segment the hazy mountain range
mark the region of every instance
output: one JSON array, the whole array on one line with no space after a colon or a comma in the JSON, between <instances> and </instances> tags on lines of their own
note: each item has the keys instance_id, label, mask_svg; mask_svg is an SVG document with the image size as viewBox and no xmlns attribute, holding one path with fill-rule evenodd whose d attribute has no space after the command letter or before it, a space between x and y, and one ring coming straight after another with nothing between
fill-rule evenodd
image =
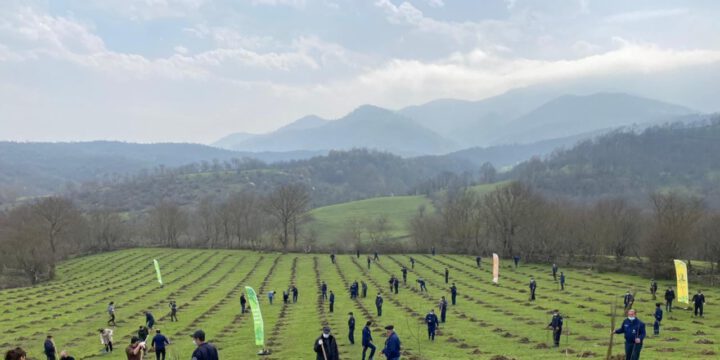
<instances>
[{"instance_id":1,"label":"hazy mountain range","mask_svg":"<svg viewBox=\"0 0 720 360\"><path fill-rule=\"evenodd\" d=\"M557 95L552 91L544 92L533 89L521 89L480 101L470 101L443 99L394 111L368 105L362 106L342 118L329 120L313 116L304 117L271 133L254 135L244 133L232 134L216 142L213 146L248 152L265 151L282 152L296 150L342 150L363 147L387 151L406 156L441 154L472 147L505 146L515 144L525 144L571 138L578 140L601 131L629 125L655 124L670 121L677 117L697 113L688 107L621 93L597 93L589 95Z\"/></svg>"}]
</instances>

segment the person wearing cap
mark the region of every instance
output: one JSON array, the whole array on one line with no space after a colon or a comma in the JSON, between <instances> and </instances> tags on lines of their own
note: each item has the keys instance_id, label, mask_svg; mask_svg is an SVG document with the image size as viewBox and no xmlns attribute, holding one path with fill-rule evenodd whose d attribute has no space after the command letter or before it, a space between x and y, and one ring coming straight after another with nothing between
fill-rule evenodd
<instances>
[{"instance_id":1,"label":"person wearing cap","mask_svg":"<svg viewBox=\"0 0 720 360\"><path fill-rule=\"evenodd\" d=\"M385 342L385 346L381 353L385 356L387 360L399 360L401 355L401 343L399 338L394 331L394 325L389 325L385 327L386 330L387 338Z\"/></svg>"},{"instance_id":2,"label":"person wearing cap","mask_svg":"<svg viewBox=\"0 0 720 360\"><path fill-rule=\"evenodd\" d=\"M159 359L165 360L166 352L166 346L170 344L169 340L161 333L160 329L156 330L156 334L153 338L151 342L151 346L155 349L156 360L161 360Z\"/></svg>"},{"instance_id":3,"label":"person wearing cap","mask_svg":"<svg viewBox=\"0 0 720 360\"><path fill-rule=\"evenodd\" d=\"M68 351L64 350L60 352L60 360L75 360L75 358L69 355Z\"/></svg>"},{"instance_id":4,"label":"person wearing cap","mask_svg":"<svg viewBox=\"0 0 720 360\"><path fill-rule=\"evenodd\" d=\"M334 311L335 296L332 290L330 290L329 301L329 312L331 313L335 312Z\"/></svg>"},{"instance_id":5,"label":"person wearing cap","mask_svg":"<svg viewBox=\"0 0 720 360\"><path fill-rule=\"evenodd\" d=\"M636 311L630 308L627 313L627 317L623 322L620 328L616 329L614 332L618 334L624 334L625 342L625 346L626 360L638 360L640 357L640 353L642 349L644 339L646 335L646 328L643 322L636 318Z\"/></svg>"},{"instance_id":6,"label":"person wearing cap","mask_svg":"<svg viewBox=\"0 0 720 360\"><path fill-rule=\"evenodd\" d=\"M429 313L426 315L425 319L428 329L428 339L432 341L434 341L437 326L439 325L439 321L433 310L431 309Z\"/></svg>"},{"instance_id":7,"label":"person wearing cap","mask_svg":"<svg viewBox=\"0 0 720 360\"><path fill-rule=\"evenodd\" d=\"M55 345L52 335L48 335L44 343L44 354L46 355L47 359L48 360L55 360L57 351Z\"/></svg>"},{"instance_id":8,"label":"person wearing cap","mask_svg":"<svg viewBox=\"0 0 720 360\"><path fill-rule=\"evenodd\" d=\"M352 311L347 314L349 315L348 324L348 330L349 332L348 337L350 344L354 345L354 337L355 323L355 319Z\"/></svg>"},{"instance_id":9,"label":"person wearing cap","mask_svg":"<svg viewBox=\"0 0 720 360\"><path fill-rule=\"evenodd\" d=\"M556 308L553 312L553 316L548 326L552 329L553 333L553 339L555 348L560 346L560 340L562 332L563 323L563 319L559 312Z\"/></svg>"},{"instance_id":10,"label":"person wearing cap","mask_svg":"<svg viewBox=\"0 0 720 360\"><path fill-rule=\"evenodd\" d=\"M105 346L105 350L103 350L107 353L113 351L113 330L111 329L101 329L103 328L97 330L99 331L101 337L101 341L104 346Z\"/></svg>"},{"instance_id":11,"label":"person wearing cap","mask_svg":"<svg viewBox=\"0 0 720 360\"><path fill-rule=\"evenodd\" d=\"M219 360L218 352L214 345L209 343L205 342L205 334L203 330L196 330L191 336L196 347L192 354L192 360Z\"/></svg>"},{"instance_id":12,"label":"person wearing cap","mask_svg":"<svg viewBox=\"0 0 720 360\"><path fill-rule=\"evenodd\" d=\"M378 317L381 317L382 315L382 311L383 299L380 293L379 292L376 298L375 303L377 311Z\"/></svg>"},{"instance_id":13,"label":"person wearing cap","mask_svg":"<svg viewBox=\"0 0 720 360\"><path fill-rule=\"evenodd\" d=\"M337 343L335 338L331 333L331 329L327 326L322 328L322 333L319 338L315 341L314 350L316 353L316 360L339 360L339 353Z\"/></svg>"},{"instance_id":14,"label":"person wearing cap","mask_svg":"<svg viewBox=\"0 0 720 360\"><path fill-rule=\"evenodd\" d=\"M376 349L376 347L373 342L371 331L369 327L372 323L371 321L367 321L365 326L362 331L362 345L363 347L362 360L365 360L366 352L369 347L371 349L369 357L369 360L373 360Z\"/></svg>"},{"instance_id":15,"label":"person wearing cap","mask_svg":"<svg viewBox=\"0 0 720 360\"><path fill-rule=\"evenodd\" d=\"M134 335L131 339L130 344L125 350L128 360L142 360L143 358L145 347L145 342L138 337Z\"/></svg>"}]
</instances>

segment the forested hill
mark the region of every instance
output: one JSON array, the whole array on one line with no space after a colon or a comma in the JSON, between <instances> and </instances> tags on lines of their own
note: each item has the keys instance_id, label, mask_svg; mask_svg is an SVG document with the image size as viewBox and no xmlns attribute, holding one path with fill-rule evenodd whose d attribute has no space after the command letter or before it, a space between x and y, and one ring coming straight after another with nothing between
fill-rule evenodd
<instances>
[{"instance_id":1,"label":"forested hill","mask_svg":"<svg viewBox=\"0 0 720 360\"><path fill-rule=\"evenodd\" d=\"M523 162L506 175L510 178L522 180L549 194L560 195L584 201L609 196L621 196L639 202L647 201L649 193L656 191L674 190L700 196L711 206L720 208L720 116L714 116L707 120L690 124L676 124L649 128L638 134L631 131L618 131L580 143L572 149L557 152L545 160L535 159Z\"/></svg>"},{"instance_id":2,"label":"forested hill","mask_svg":"<svg viewBox=\"0 0 720 360\"><path fill-rule=\"evenodd\" d=\"M248 189L261 193L268 193L279 185L292 182L305 184L310 191L312 207L380 196L388 196L412 193L420 183L442 175L447 177L449 173L468 173L477 168L468 161L435 157L427 157L406 159L392 154L362 149L347 151L332 151L326 156L318 156L310 159L270 164L254 161L232 163L230 168L204 169L195 164L167 170L162 173L138 174L120 182L96 182L86 184L66 193L82 207L87 209L108 208L123 211L140 211L156 205L161 200L171 201L183 205L192 205L207 197L221 199L237 191Z\"/></svg>"}]
</instances>

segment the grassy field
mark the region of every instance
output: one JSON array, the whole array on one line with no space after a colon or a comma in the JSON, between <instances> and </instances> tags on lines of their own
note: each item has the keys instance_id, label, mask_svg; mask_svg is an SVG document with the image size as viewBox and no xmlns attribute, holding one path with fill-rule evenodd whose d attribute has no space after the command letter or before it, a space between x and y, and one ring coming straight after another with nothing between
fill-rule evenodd
<instances>
[{"instance_id":1,"label":"grassy field","mask_svg":"<svg viewBox=\"0 0 720 360\"><path fill-rule=\"evenodd\" d=\"M58 267L58 280L39 286L0 291L0 348L7 349L18 344L29 350L32 359L40 359L44 337L49 333L54 335L59 349L67 349L79 359L124 359L123 349L144 319L143 309L154 313L160 329L174 342L169 349L169 359L189 358L193 347L188 334L201 327L219 348L222 359L256 359L251 316L240 315L238 299L245 285L252 286L260 293L268 347L274 351L267 359L314 359L312 344L326 322L334 329L343 359L361 357L360 332L365 321L372 319L375 342L382 347L381 326L395 324L405 351L404 359L503 359L499 355L517 359L604 358L610 331L610 304L628 289L638 289L636 308L652 334L651 313L654 307L647 291L648 279L620 274L600 274L578 269L561 268L568 277L566 291L558 291L547 265L521 265L519 269L508 268L509 261L503 263L499 286L492 285L488 266L478 269L471 257L415 255L416 267L409 272L407 285L401 285L398 296L389 292L387 281L391 273L400 276L400 265L410 263L404 255L384 256L368 270L363 257L359 260L349 255L339 255L335 266L325 254L284 254L221 250L134 249L74 259ZM714 303L720 295L720 288L704 289L708 300L706 319L693 319L689 311L679 309L666 316L660 338L647 337L642 359L713 359L720 353L720 325ZM449 308L447 324L442 324L435 342L428 341L421 318L448 292L442 276L445 266L459 289L458 304ZM102 354L97 329L105 326L107 319L105 309L109 300L117 303L116 352L110 356ZM563 336L561 349L547 348L551 344L550 331L544 329L550 319L549 311L558 307L565 315L567 336ZM326 281L337 297L334 313L329 313L327 305L319 301L319 281ZM353 301L349 299L347 288L355 280L368 282L368 297ZM280 293L292 282L300 289L298 304L283 305ZM346 330L347 314L350 310L357 314L356 345L349 345ZM538 301L528 303L527 280L533 274L538 282ZM157 258L162 266L165 286L158 288L152 264L152 258ZM375 317L374 297L379 291L386 300L382 318ZM177 300L179 322L169 322L167 302L171 299ZM419 293L414 281L420 276L427 280L429 293ZM265 294L272 289L278 292L275 305L269 305ZM622 351L622 340L616 335L615 354ZM663 291L670 283L661 281L660 287Z\"/></svg>"},{"instance_id":2,"label":"grassy field","mask_svg":"<svg viewBox=\"0 0 720 360\"><path fill-rule=\"evenodd\" d=\"M408 236L407 226L411 217L415 215L419 206L425 205L430 209L434 208L431 203L425 196L395 196L393 197L380 197L322 207L314 209L311 213L315 220L311 226L316 233L320 244L329 244L343 238L346 225L350 219L354 219L364 222L369 221L378 216L383 215L387 216L391 229L390 235L394 238L402 238Z\"/></svg>"}]
</instances>

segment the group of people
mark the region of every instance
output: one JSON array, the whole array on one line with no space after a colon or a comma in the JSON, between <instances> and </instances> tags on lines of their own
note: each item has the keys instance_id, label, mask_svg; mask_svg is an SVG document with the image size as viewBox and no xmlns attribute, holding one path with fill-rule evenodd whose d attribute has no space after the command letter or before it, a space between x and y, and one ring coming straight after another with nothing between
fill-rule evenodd
<instances>
[{"instance_id":1,"label":"group of people","mask_svg":"<svg viewBox=\"0 0 720 360\"><path fill-rule=\"evenodd\" d=\"M313 348L316 355L316 360L339 360L340 356L337 341L332 333L330 327L324 326L321 334L316 340ZM386 334L386 338L384 346L380 353L388 360L399 360L401 355L401 342L396 332L395 333L393 324L385 326ZM362 331L362 359L365 360L368 350L370 350L368 359L373 360L377 347L374 343L370 327L373 321L367 321L365 326ZM350 317L349 324L352 324L352 329L354 329L354 316L349 312ZM351 344L354 344L354 337L350 337Z\"/></svg>"}]
</instances>

